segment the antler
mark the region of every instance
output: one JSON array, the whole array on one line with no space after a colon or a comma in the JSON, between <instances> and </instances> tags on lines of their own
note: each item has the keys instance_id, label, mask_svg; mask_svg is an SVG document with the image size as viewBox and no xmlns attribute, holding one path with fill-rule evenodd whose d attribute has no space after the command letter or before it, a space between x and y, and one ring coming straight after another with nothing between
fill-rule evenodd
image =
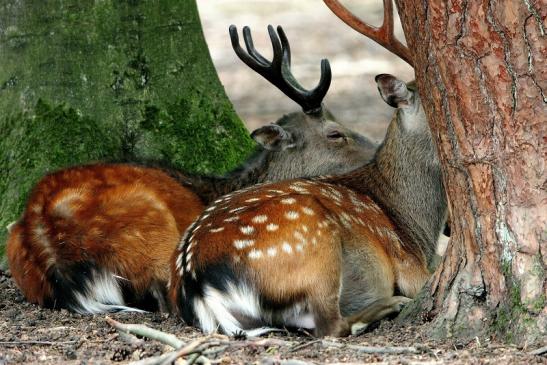
<instances>
[{"instance_id":1,"label":"antler","mask_svg":"<svg viewBox=\"0 0 547 365\"><path fill-rule=\"evenodd\" d=\"M380 28L368 25L342 5L338 0L324 0L325 4L331 9L331 11L352 28L379 44L405 61L414 68L412 55L409 49L398 40L394 34L393 7L392 0L383 0L384 8L384 17L382 26Z\"/></svg>"},{"instance_id":2,"label":"antler","mask_svg":"<svg viewBox=\"0 0 547 365\"><path fill-rule=\"evenodd\" d=\"M330 65L327 59L321 59L321 75L319 83L313 90L307 90L298 83L290 71L291 54L288 40L281 26L277 26L277 34L271 25L267 26L273 49L273 58L271 62L266 59L254 48L250 28L246 26L243 29L243 36L247 51L246 53L240 45L237 29L235 25L230 25L229 31L233 49L241 60L256 72L264 77L286 95L300 105L305 113L312 114L321 112L321 104L330 86L331 80L331 74Z\"/></svg>"}]
</instances>

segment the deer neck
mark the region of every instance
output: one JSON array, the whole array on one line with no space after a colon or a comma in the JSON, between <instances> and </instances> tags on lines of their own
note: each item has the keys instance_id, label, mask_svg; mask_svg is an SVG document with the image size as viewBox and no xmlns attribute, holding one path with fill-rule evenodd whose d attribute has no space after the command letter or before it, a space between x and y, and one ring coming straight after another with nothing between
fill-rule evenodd
<instances>
[{"instance_id":1,"label":"deer neck","mask_svg":"<svg viewBox=\"0 0 547 365\"><path fill-rule=\"evenodd\" d=\"M447 205L444 189L442 183L440 167L433 142L428 127L415 131L405 131L399 121L395 121L390 124L385 141L379 148L375 157L372 162L357 170L340 178L341 183L365 194L371 195L384 209L391 217L403 236L413 244L419 246L429 263L434 256L438 236L445 224Z\"/></svg>"},{"instance_id":2,"label":"deer neck","mask_svg":"<svg viewBox=\"0 0 547 365\"><path fill-rule=\"evenodd\" d=\"M269 167L272 159L270 152L259 148L255 153L248 158L245 162L223 176L207 175L194 175L192 176L180 173L172 172L172 175L182 184L192 189L200 198L204 204L209 204L214 200L221 196L254 184L270 181L268 173Z\"/></svg>"}]
</instances>

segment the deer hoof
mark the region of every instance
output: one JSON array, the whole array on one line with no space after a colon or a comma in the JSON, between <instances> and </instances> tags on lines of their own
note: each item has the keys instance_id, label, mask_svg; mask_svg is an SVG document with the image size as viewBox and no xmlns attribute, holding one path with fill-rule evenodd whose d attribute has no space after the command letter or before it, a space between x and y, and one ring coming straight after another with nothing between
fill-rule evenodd
<instances>
[{"instance_id":1,"label":"deer hoof","mask_svg":"<svg viewBox=\"0 0 547 365\"><path fill-rule=\"evenodd\" d=\"M357 323L352 324L351 329L351 334L354 335L359 335L364 332L367 328L369 324L367 323L359 322L355 322Z\"/></svg>"}]
</instances>

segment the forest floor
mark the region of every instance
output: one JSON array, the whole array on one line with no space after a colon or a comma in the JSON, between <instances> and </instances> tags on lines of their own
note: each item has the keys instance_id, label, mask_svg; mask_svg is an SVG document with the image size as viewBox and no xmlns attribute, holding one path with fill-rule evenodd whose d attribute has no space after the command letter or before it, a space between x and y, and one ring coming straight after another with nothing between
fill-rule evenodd
<instances>
[{"instance_id":1,"label":"forest floor","mask_svg":"<svg viewBox=\"0 0 547 365\"><path fill-rule=\"evenodd\" d=\"M128 324L144 324L150 327L176 336L187 344L196 344L212 364L262 364L301 365L331 363L348 364L492 364L499 365L528 364L547 364L547 357L529 354L530 349L521 349L511 346L502 345L493 340L475 340L469 343L457 343L450 339L439 341L428 340L422 326L400 326L393 322L385 321L377 328L367 333L342 339L330 338L319 340L305 334L279 333L258 339L236 339L223 336L205 339L204 343L193 342L204 338L200 332L185 325L178 319L162 314L118 313L110 316L117 321ZM155 358L174 349L159 341L120 334L108 323L105 316L80 315L61 310L49 310L27 303L7 273L0 272L0 364L125 364L144 359ZM187 356L178 360L177 364L184 364ZM403 353L388 353L389 350Z\"/></svg>"}]
</instances>

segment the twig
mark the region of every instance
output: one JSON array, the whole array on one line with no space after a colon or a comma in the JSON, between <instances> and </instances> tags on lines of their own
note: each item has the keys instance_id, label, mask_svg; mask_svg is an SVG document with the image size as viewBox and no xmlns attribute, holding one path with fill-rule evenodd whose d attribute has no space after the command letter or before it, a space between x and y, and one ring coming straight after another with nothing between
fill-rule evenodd
<instances>
[{"instance_id":1,"label":"twig","mask_svg":"<svg viewBox=\"0 0 547 365\"><path fill-rule=\"evenodd\" d=\"M173 362L180 357L192 354L186 363L193 364L199 358L204 349L217 345L220 345L219 341L208 343L206 343L212 339L208 336L208 337L198 339L194 341L182 348L173 352L170 358L166 358L160 365L165 365L169 364ZM202 358L205 360L205 357Z\"/></svg>"},{"instance_id":2,"label":"twig","mask_svg":"<svg viewBox=\"0 0 547 365\"><path fill-rule=\"evenodd\" d=\"M326 346L335 347L343 347L343 346L361 353L378 354L392 354L417 353L422 352L415 347L382 347L364 346L348 344L344 344L328 341L321 341L322 345Z\"/></svg>"},{"instance_id":3,"label":"twig","mask_svg":"<svg viewBox=\"0 0 547 365\"><path fill-rule=\"evenodd\" d=\"M322 340L318 340L320 339L316 340L315 340L303 343L295 346L288 349L287 352L294 352L305 348L315 344L317 343L321 343Z\"/></svg>"},{"instance_id":4,"label":"twig","mask_svg":"<svg viewBox=\"0 0 547 365\"><path fill-rule=\"evenodd\" d=\"M109 317L106 317L106 322L119 331L131 334L143 336L152 339L159 341L176 349L186 345L186 343L175 336L174 335L157 330L151 328L145 325L133 324L124 324L117 321Z\"/></svg>"},{"instance_id":5,"label":"twig","mask_svg":"<svg viewBox=\"0 0 547 365\"><path fill-rule=\"evenodd\" d=\"M542 347L532 351L528 352L528 354L533 355L542 355L546 353L547 353L547 346L544 346Z\"/></svg>"},{"instance_id":6,"label":"twig","mask_svg":"<svg viewBox=\"0 0 547 365\"><path fill-rule=\"evenodd\" d=\"M57 345L68 344L72 344L77 342L76 340L66 341L39 341L29 340L27 341L0 341L0 345L6 346L10 346L29 345Z\"/></svg>"}]
</instances>

